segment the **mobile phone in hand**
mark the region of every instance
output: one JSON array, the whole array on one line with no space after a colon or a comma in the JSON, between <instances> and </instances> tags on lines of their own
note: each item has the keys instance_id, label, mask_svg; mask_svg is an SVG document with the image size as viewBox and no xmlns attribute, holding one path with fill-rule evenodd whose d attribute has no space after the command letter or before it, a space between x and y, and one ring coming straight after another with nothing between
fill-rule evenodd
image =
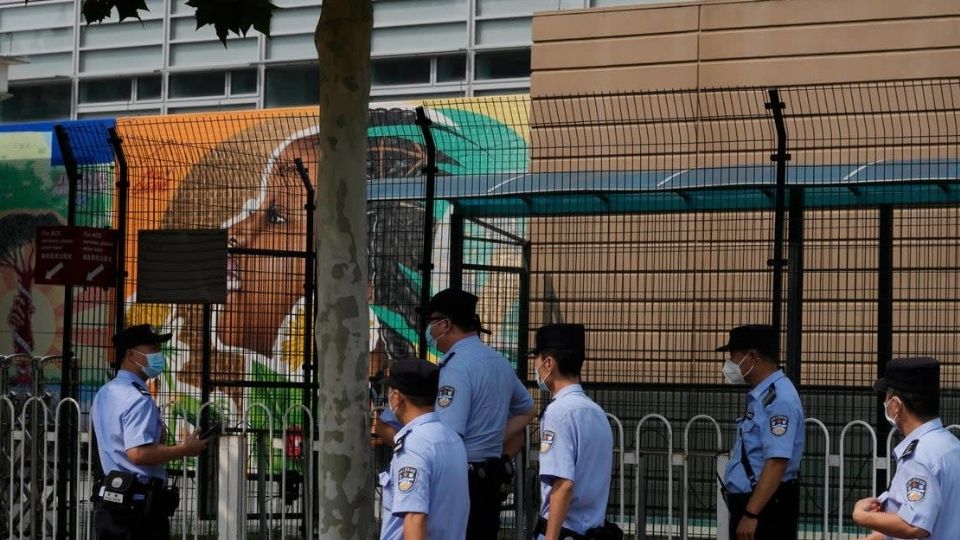
<instances>
[{"instance_id":1,"label":"mobile phone in hand","mask_svg":"<svg viewBox=\"0 0 960 540\"><path fill-rule=\"evenodd\" d=\"M200 439L206 439L211 437L215 437L220 435L222 430L222 424L218 421L211 421L208 425L206 429L203 430L196 436Z\"/></svg>"}]
</instances>

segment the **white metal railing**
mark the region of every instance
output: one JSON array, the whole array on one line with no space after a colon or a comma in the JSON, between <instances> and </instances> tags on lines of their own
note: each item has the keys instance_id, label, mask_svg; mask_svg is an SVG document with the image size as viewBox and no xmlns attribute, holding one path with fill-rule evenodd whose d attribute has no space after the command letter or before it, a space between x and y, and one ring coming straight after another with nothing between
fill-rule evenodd
<instances>
[{"instance_id":1,"label":"white metal railing","mask_svg":"<svg viewBox=\"0 0 960 540\"><path fill-rule=\"evenodd\" d=\"M217 508L215 518L202 520L197 459L185 458L171 465L171 480L180 486L182 502L172 521L175 535L184 540L208 536L227 526L240 538L246 538L254 527L267 539L299 537L301 530L312 530L312 511L314 496L310 488L314 467L312 450L317 445L311 412L301 405L291 406L281 413L257 402L234 414L222 412L214 402L203 404L191 421L181 410L172 414L172 427L187 430L204 414L220 417L236 448L244 452L243 467L229 486L236 508ZM3 395L0 399L0 489L8 539L53 538L60 532L60 496L56 479L67 475L57 457L64 450L81 459L72 459L70 475L78 480L68 486L67 497L77 502L76 539L91 538L93 474L92 423L78 401L67 398L52 404L43 396L32 396L19 402ZM642 417L632 431L634 441L627 441L624 421L613 415L607 415L614 438L614 470L618 498L611 514L632 539L642 534L665 539L726 538L726 511L718 490L715 520L693 520L692 513L690 459L715 456L716 470L722 474L733 440L725 441L720 422L708 415L697 415L681 423L672 423L662 414L652 413ZM846 518L848 473L854 460L868 461L869 489L876 495L879 471L885 471L887 480L894 474L893 452L894 435L887 436L881 456L875 427L861 420L852 420L832 432L824 422L810 417L806 421L808 445L812 435L823 436L823 454L805 453L805 459L822 459L822 466L805 468L805 484L816 486L823 509L822 521L809 530L801 531L800 538L844 540L857 533ZM656 495L642 480L653 475L666 479L666 507L652 513L640 503ZM302 471L303 480L297 507L286 501L290 470ZM663 445L643 446L643 434L653 428L662 434ZM861 450L867 442L870 456L849 455L853 438ZM301 438L299 452L290 453L288 434ZM690 434L699 425L716 435L699 433L697 449ZM527 451L526 470L535 470L538 455ZM79 427L76 437L62 438L62 428ZM248 442L256 424L260 443L254 447ZM675 447L675 426L681 427L682 437L680 448ZM674 495L680 493L681 515L675 516ZM294 415L299 415L303 431L295 432ZM528 441L532 441L537 429L535 425L527 428ZM960 435L960 424L946 428ZM517 515L517 524L527 522L524 515ZM700 505L698 515L711 510ZM647 458L662 456L662 461Z\"/></svg>"}]
</instances>

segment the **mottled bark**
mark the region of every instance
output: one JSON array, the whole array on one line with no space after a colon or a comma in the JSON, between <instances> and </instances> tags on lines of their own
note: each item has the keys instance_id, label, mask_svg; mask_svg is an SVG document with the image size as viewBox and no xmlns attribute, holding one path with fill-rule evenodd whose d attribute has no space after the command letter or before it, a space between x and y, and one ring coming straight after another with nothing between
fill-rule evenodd
<instances>
[{"instance_id":1,"label":"mottled bark","mask_svg":"<svg viewBox=\"0 0 960 540\"><path fill-rule=\"evenodd\" d=\"M320 386L318 400L320 435L319 464L319 539L366 540L374 535L373 490L370 484L368 436L368 336L366 228L366 133L369 99L369 64L373 11L372 0L325 0L315 36L320 69L320 135L318 145L319 164L316 197L318 315L316 322Z\"/></svg>"}]
</instances>

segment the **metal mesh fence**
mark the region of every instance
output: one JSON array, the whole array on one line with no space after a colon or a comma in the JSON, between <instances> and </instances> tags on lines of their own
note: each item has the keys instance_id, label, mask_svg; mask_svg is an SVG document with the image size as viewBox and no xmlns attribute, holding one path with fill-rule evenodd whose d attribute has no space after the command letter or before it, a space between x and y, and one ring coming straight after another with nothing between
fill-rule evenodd
<instances>
[{"instance_id":1,"label":"metal mesh fence","mask_svg":"<svg viewBox=\"0 0 960 540\"><path fill-rule=\"evenodd\" d=\"M957 268L960 264L957 79L779 88L784 128L778 132L771 93L759 88L571 96L507 97L423 102L436 145L437 178L433 228L424 239L424 177L428 151L412 104L374 105L369 119L367 172L371 378L391 359L414 353L421 329L414 310L422 291L422 244L432 243L432 293L452 284L478 294L483 324L494 332L488 342L507 357L533 389L533 373L525 355L535 327L551 322L583 322L588 332L584 380L589 394L623 425L624 460L637 451L622 480L615 470L608 513L635 534L665 535L684 515L696 534L710 536L715 525L717 454L732 447L734 421L743 408L743 390L722 385L721 354L714 351L735 324L781 321L781 362L800 385L806 414L822 421L831 437L828 445L818 425L808 425L802 495L803 529L815 538L825 509L836 515L838 434L852 419L878 425L881 455L888 433L869 385L894 356L929 354L941 360L945 421L957 421L960 378ZM176 333L167 352L173 369L155 390L175 432L192 427L206 381L210 397L237 423L249 403L265 403L266 410L251 411L248 429L285 431L279 416L291 405L310 401L310 317L305 315L304 263L308 256L305 178L293 160L299 157L313 183L316 115L311 109L125 120L118 124L130 185L126 212L126 324L148 322ZM226 228L230 244L228 304L212 307L206 320L201 306L141 304L129 296L136 290L136 230ZM95 333L77 353L92 390L104 378L114 320L112 291L80 291L74 331ZM117 175L113 159L87 162L77 223L108 226L121 220L106 179ZM871 489L874 451L865 433L854 428L845 439L844 513ZM514 505L535 500L535 475L528 470L525 498L512 498L504 535L522 528ZM779 134L790 157L780 191L775 162ZM672 444L660 423L639 421L654 412L673 424ZM105 143L79 133L70 137L74 148ZM390 458L383 446L375 446L378 468ZM687 455L685 477L671 453ZM383 406L379 389L372 384L372 406ZM274 463L251 449L250 463ZM823 490L823 467L830 471L830 490Z\"/></svg>"}]
</instances>

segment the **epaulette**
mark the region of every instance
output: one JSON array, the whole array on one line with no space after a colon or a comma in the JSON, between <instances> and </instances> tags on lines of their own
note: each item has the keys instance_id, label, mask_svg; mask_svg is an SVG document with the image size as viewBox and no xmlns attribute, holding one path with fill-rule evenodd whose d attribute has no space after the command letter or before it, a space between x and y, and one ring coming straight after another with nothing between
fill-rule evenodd
<instances>
[{"instance_id":1,"label":"epaulette","mask_svg":"<svg viewBox=\"0 0 960 540\"><path fill-rule=\"evenodd\" d=\"M915 439L906 447L903 453L900 457L900 460L905 460L913 455L919 443L919 439Z\"/></svg>"},{"instance_id":2,"label":"epaulette","mask_svg":"<svg viewBox=\"0 0 960 540\"><path fill-rule=\"evenodd\" d=\"M405 433L395 441L393 453L396 454L403 450L405 438L409 435L410 431Z\"/></svg>"},{"instance_id":3,"label":"epaulette","mask_svg":"<svg viewBox=\"0 0 960 540\"><path fill-rule=\"evenodd\" d=\"M135 382L131 382L132 386L136 388L141 394L145 396L152 397L149 391L141 385Z\"/></svg>"},{"instance_id":4,"label":"epaulette","mask_svg":"<svg viewBox=\"0 0 960 540\"><path fill-rule=\"evenodd\" d=\"M768 406L777 399L776 389L775 386L771 385L764 397L762 401L764 407Z\"/></svg>"},{"instance_id":5,"label":"epaulette","mask_svg":"<svg viewBox=\"0 0 960 540\"><path fill-rule=\"evenodd\" d=\"M441 369L446 366L449 361L457 354L453 352L449 354L451 355L445 357L441 360L439 364L439 368Z\"/></svg>"}]
</instances>

